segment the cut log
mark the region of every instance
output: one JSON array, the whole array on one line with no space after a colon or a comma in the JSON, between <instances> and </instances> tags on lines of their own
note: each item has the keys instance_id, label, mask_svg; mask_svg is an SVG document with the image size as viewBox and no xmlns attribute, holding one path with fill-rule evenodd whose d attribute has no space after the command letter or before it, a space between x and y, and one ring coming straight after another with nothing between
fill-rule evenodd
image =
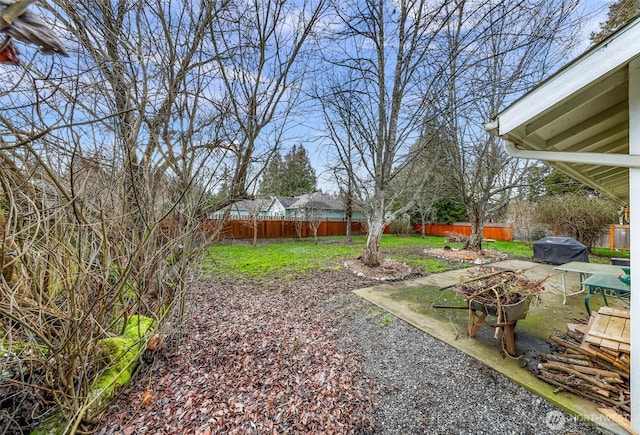
<instances>
[{"instance_id":1,"label":"cut log","mask_svg":"<svg viewBox=\"0 0 640 435\"><path fill-rule=\"evenodd\" d=\"M548 361L556 361L562 363L576 365L580 366L589 367L592 365L590 361L574 358L564 357L560 355L550 354L546 354L541 357Z\"/></svg>"},{"instance_id":2,"label":"cut log","mask_svg":"<svg viewBox=\"0 0 640 435\"><path fill-rule=\"evenodd\" d=\"M595 393L604 398L610 398L610 391L594 385L590 382L573 375L569 376L562 375L548 371L542 370L542 375L546 378L551 379L565 386L573 388L581 392L582 395L587 392Z\"/></svg>"},{"instance_id":3,"label":"cut log","mask_svg":"<svg viewBox=\"0 0 640 435\"><path fill-rule=\"evenodd\" d=\"M590 398L597 401L603 402L610 405L621 409L627 412L630 412L630 407L622 402L616 401L609 398L585 391L581 391L573 387L563 384L563 383L544 375L549 372L547 372L543 372L538 376L546 382L561 388L578 396L583 397Z\"/></svg>"},{"instance_id":4,"label":"cut log","mask_svg":"<svg viewBox=\"0 0 640 435\"><path fill-rule=\"evenodd\" d=\"M618 392L618 387L610 385L598 379L594 376L592 376L585 374L566 366L566 365L554 363L541 363L538 368L545 369L549 369L561 371L570 374L579 378L596 386L601 389L611 391Z\"/></svg>"},{"instance_id":5,"label":"cut log","mask_svg":"<svg viewBox=\"0 0 640 435\"><path fill-rule=\"evenodd\" d=\"M595 350L585 349L577 345L566 340L560 338L554 335L550 336L551 341L552 341L568 349L571 349L584 354L595 355Z\"/></svg>"}]
</instances>

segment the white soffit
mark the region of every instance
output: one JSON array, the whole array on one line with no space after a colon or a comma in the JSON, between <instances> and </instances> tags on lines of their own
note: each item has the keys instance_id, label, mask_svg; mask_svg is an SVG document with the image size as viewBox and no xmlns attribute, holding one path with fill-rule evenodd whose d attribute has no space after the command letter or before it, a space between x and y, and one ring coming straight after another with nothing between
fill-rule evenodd
<instances>
[{"instance_id":1,"label":"white soffit","mask_svg":"<svg viewBox=\"0 0 640 435\"><path fill-rule=\"evenodd\" d=\"M566 66L499 114L494 122L487 126L492 132L523 149L545 151L629 154L628 63L640 55L640 17ZM601 165L577 163L564 163L549 161L551 165L619 201L625 203L629 200L628 169Z\"/></svg>"}]
</instances>

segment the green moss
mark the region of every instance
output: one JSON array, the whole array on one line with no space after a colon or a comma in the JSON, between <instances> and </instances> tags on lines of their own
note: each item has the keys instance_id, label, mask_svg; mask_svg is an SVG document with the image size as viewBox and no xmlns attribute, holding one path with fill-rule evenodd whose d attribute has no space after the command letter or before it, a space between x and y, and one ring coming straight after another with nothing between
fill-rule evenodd
<instances>
[{"instance_id":1,"label":"green moss","mask_svg":"<svg viewBox=\"0 0 640 435\"><path fill-rule=\"evenodd\" d=\"M138 350L139 346L131 339L124 336L113 337L100 340L97 345L102 357L106 359L107 370L103 374L96 382L95 389L111 388L124 385L130 379L134 364L138 354ZM111 392L110 396L114 395Z\"/></svg>"},{"instance_id":2,"label":"green moss","mask_svg":"<svg viewBox=\"0 0 640 435\"><path fill-rule=\"evenodd\" d=\"M98 367L104 370L100 377L96 380L93 387L89 393L88 401L89 405L86 409L83 420L89 423L94 422L95 417L101 413L115 395L117 388L126 384L130 380L140 355L142 339L148 334L152 332L156 326L156 322L151 318L139 315L134 315L128 318L123 336L105 338L98 341L96 347L99 354ZM31 435L55 435L64 432L62 428L67 424L60 416L54 416L34 431Z\"/></svg>"},{"instance_id":3,"label":"green moss","mask_svg":"<svg viewBox=\"0 0 640 435\"><path fill-rule=\"evenodd\" d=\"M61 435L65 432L64 428L67 422L64 420L60 414L55 414L55 415L46 420L36 429L29 434L32 435Z\"/></svg>"},{"instance_id":4,"label":"green moss","mask_svg":"<svg viewBox=\"0 0 640 435\"><path fill-rule=\"evenodd\" d=\"M144 336L155 328L155 321L151 318L139 315L134 315L128 318L127 326L124 331L124 336L132 340L137 343L141 340Z\"/></svg>"},{"instance_id":5,"label":"green moss","mask_svg":"<svg viewBox=\"0 0 640 435\"><path fill-rule=\"evenodd\" d=\"M412 309L421 314L432 316L440 320L456 320L461 322L465 322L469 313L465 310L434 308L433 305L454 306L466 307L466 302L463 296L455 292L448 290L441 290L437 286L428 286L409 287L393 293L389 295L390 299L397 301L406 301Z\"/></svg>"}]
</instances>

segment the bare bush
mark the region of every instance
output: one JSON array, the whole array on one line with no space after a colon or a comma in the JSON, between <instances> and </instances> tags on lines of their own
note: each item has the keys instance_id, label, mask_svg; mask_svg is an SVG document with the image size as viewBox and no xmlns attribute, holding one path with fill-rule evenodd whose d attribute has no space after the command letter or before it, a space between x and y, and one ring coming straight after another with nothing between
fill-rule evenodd
<instances>
[{"instance_id":1,"label":"bare bush","mask_svg":"<svg viewBox=\"0 0 640 435\"><path fill-rule=\"evenodd\" d=\"M601 233L611 224L616 222L618 215L618 207L612 201L602 197L580 193L567 193L567 194L549 197L537 205L537 221L544 224L553 229L555 234L574 238L591 249Z\"/></svg>"},{"instance_id":2,"label":"bare bush","mask_svg":"<svg viewBox=\"0 0 640 435\"><path fill-rule=\"evenodd\" d=\"M446 235L446 239L448 243L465 243L468 241L469 237L463 234L452 232L447 232Z\"/></svg>"},{"instance_id":3,"label":"bare bush","mask_svg":"<svg viewBox=\"0 0 640 435\"><path fill-rule=\"evenodd\" d=\"M536 210L537 204L525 200L517 199L509 203L508 212L510 218L514 226L514 232L517 231L516 238L526 243L530 243L545 236L546 230L546 225L536 220Z\"/></svg>"}]
</instances>

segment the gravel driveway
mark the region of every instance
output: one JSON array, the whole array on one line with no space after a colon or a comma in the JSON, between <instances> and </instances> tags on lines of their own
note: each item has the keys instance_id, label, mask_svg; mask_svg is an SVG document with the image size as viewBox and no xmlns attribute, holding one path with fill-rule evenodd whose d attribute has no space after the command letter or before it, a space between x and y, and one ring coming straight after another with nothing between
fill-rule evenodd
<instances>
[{"instance_id":1,"label":"gravel driveway","mask_svg":"<svg viewBox=\"0 0 640 435\"><path fill-rule=\"evenodd\" d=\"M375 396L377 404L375 434L479 434L594 434L605 433L584 422L577 421L571 416L460 351L438 340L352 294L345 294L333 301L333 307L339 313L342 334L341 343L345 346L355 346L364 356L365 373L383 387Z\"/></svg>"}]
</instances>

